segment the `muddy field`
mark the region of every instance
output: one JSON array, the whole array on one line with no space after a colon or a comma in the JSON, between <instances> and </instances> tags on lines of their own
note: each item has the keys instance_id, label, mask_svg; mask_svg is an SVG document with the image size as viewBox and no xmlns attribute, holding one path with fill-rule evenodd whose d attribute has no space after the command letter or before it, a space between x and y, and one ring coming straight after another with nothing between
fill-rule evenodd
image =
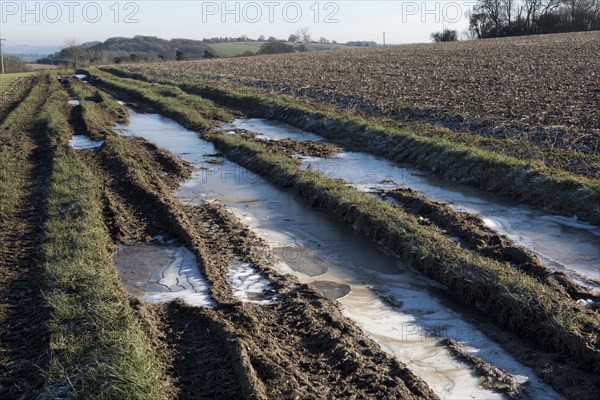
<instances>
[{"instance_id":1,"label":"muddy field","mask_svg":"<svg viewBox=\"0 0 600 400\"><path fill-rule=\"evenodd\" d=\"M177 399L221 398L226 399L366 398L596 399L600 390L600 316L600 276L594 268L594 258L600 259L598 227L503 201L473 188L455 188L437 178L402 167L348 137L319 135L270 119L255 118L253 107L203 97L171 85L128 79L93 68L72 77L46 73L31 81L36 91L16 89L4 111L0 144L0 238L0 270L6 278L0 287L0 397L10 399L90 398ZM373 93L343 93L349 86L332 78L340 93L318 87L318 94L363 98ZM455 111L439 100L418 98L412 93L413 102L424 109ZM238 74L242 83L254 86L263 77ZM369 112L391 111L389 103L370 104ZM529 235L540 242L540 246L526 246ZM437 47L416 47L409 51L431 51ZM281 58L294 69L295 57ZM583 36L575 36L579 45L588 46ZM548 231L530 226L543 221ZM578 100L581 93L575 87L570 95ZM546 128L547 120L529 128ZM400 50L380 49L376 54Z\"/></svg>"},{"instance_id":2,"label":"muddy field","mask_svg":"<svg viewBox=\"0 0 600 400\"><path fill-rule=\"evenodd\" d=\"M464 232L451 231L447 234L452 235L456 234L462 237L465 247L479 252L484 255L504 262L508 260L513 264L513 268L519 269L542 282L554 291L567 302L585 315L591 315L578 304L579 297L593 296L589 290L579 287L567 278L546 269L530 254L525 250L517 247L483 226L481 220L471 219L467 216L454 213L450 210L440 205L427 204L426 200L421 199L417 196L413 196L405 208L408 212L414 214L421 214L420 219L433 219L438 226L429 228L437 232L440 228L442 233L447 232L452 224L464 225ZM226 147L220 147L225 151L228 158L236 160L245 165L254 165L258 171L276 182L280 182L286 185L290 184L284 174L278 175L277 168L286 168L284 159L288 159L291 164L298 165L298 161L291 157L290 151L284 151L285 148L294 149L294 153L303 153L297 150L305 146L300 143L310 142L312 138L310 134L291 132L291 137L298 138L291 141L298 143L291 148L290 140L283 137L275 141L267 139L273 135L272 130L270 134L254 134L256 127L252 128L253 123L247 123L247 129L230 129L225 125L225 131L215 137L217 142L227 142L240 140L247 143L253 150L264 147L269 148L269 152L276 156L271 162L276 166L273 171L273 176L266 172L269 168L262 159L251 159L249 154L245 157L239 155L240 153ZM219 154L210 146L200 143L194 144L190 143L183 145L188 140L181 136L187 134L183 132L172 132L169 137L164 137L159 133L175 129L166 125L162 128L152 126L154 118L147 118L142 115L136 115L131 128L139 134L162 145L173 149L172 151L181 147L180 156L195 163L193 154L204 151L209 158L197 165L207 165L199 169L210 168L210 166L218 165L225 171L234 171L235 167L227 166L225 161L221 158L224 154ZM583 371L575 372L578 368L574 359L568 362L560 371L554 369L549 375L547 370L541 368L547 356L538 353L532 358L525 358L519 357L519 359L531 365L532 361L536 371L559 387L558 382L564 382L564 377L578 375ZM183 114L186 109L178 109L178 114L167 110L168 115L180 115L185 124L191 126L198 126L199 122L195 121L191 118L187 120L189 114ZM570 396L585 396L578 385L569 385L569 389L563 386L560 390ZM311 193L310 189L306 194L312 204L319 204L325 201L314 197L318 192ZM356 221L355 228L362 232L363 223L359 222L348 214L343 218L348 218L352 221ZM131 97L135 92L133 89L129 92L120 91L120 95L135 99L135 96ZM393 299L384 294L383 298L391 305L398 304ZM211 191L218 188L209 182L203 190ZM482 365L481 361L472 361L473 369L476 370ZM185 95L181 94L182 104L192 102ZM170 106L159 101L153 104L158 108ZM344 146L343 142L332 145L338 148L334 154L340 151L340 146ZM488 370L490 374L490 379L494 381L491 377L494 373L494 369L492 365ZM310 138L308 141L300 139L300 135L306 135ZM244 197L241 193L245 190L241 185L239 189L238 195ZM421 211L417 206L419 202L426 208ZM230 181L222 181L220 185L225 184L229 185ZM496 339L507 344L505 340L496 337ZM498 383L497 391L504 384ZM368 232L376 232L371 229L367 227ZM456 352L456 357L460 357L460 352ZM227 203L229 207L236 203ZM356 223L360 223L360 228L357 228ZM321 143L319 147L327 148ZM207 139L214 136L208 134ZM517 389L511 395L516 395ZM400 191L396 197L400 198ZM434 210L427 211L427 207ZM463 357L464 361L470 357ZM558 379L557 374L563 377ZM533 351L528 354L537 353ZM108 80L102 83L107 84ZM298 190L302 192L303 188ZM166 90L157 88L162 91ZM187 193L188 189L183 192ZM147 89L139 89L142 91Z\"/></svg>"}]
</instances>

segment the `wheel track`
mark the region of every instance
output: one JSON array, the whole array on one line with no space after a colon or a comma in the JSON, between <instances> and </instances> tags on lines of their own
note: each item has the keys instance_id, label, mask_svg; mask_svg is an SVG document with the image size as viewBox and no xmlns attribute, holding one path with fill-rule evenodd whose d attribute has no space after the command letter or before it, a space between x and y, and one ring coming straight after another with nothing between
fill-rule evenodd
<instances>
[{"instance_id":1,"label":"wheel track","mask_svg":"<svg viewBox=\"0 0 600 400\"><path fill-rule=\"evenodd\" d=\"M198 206L183 206L198 236L202 237L212 262L203 264L206 277L213 282L213 286L228 286L226 279L229 266L237 261L249 262L267 278L280 296L279 301L267 306L244 304L234 297L229 286L226 293L218 292L214 300L228 306L226 316L236 328L244 347L249 350L252 366L260 380L265 383L268 398L289 398L295 396L306 398L351 398L355 396L379 398L384 395L393 398L437 398L427 386L407 369L405 365L382 352L379 346L365 336L355 324L342 316L335 302L325 299L311 287L301 284L293 277L279 275L271 267L275 259L264 242L257 237L222 205L208 203Z\"/></svg>"},{"instance_id":2,"label":"wheel track","mask_svg":"<svg viewBox=\"0 0 600 400\"><path fill-rule=\"evenodd\" d=\"M9 147L10 168L14 170L14 177L18 187L18 204L16 209L4 216L0 222L0 274L4 277L0 281L0 399L31 399L34 392L42 387L45 381L40 369L46 361L49 336L45 323L49 317L40 292L44 284L42 265L43 224L45 219L46 201L51 159L45 132L33 123L44 101L45 95L40 95L33 99L33 105L24 105L26 110L20 119L20 125L14 124L3 132L3 145ZM44 84L38 84L38 89L46 94Z\"/></svg>"},{"instance_id":3,"label":"wheel track","mask_svg":"<svg viewBox=\"0 0 600 400\"><path fill-rule=\"evenodd\" d=\"M223 317L212 311L188 306L179 302L154 305L132 299L132 304L153 343L161 355L165 379L171 382L177 399L226 399L257 398L257 390L248 371L245 353L240 346L233 329ZM143 165L151 186L143 188L133 183L132 177L126 172L127 168L120 164L114 148L108 146L96 152L79 152L100 178L103 190L105 219L114 241L124 243L147 242L159 234L168 237L179 237L180 233L169 217L164 214L164 209L170 209L169 203L160 192L166 189L162 174L165 169L171 172L167 178L176 183L190 172L188 168L165 151L152 152L153 146L139 139L128 139L129 149Z\"/></svg>"},{"instance_id":4,"label":"wheel track","mask_svg":"<svg viewBox=\"0 0 600 400\"><path fill-rule=\"evenodd\" d=\"M156 342L164 351L166 373L175 384L179 399L211 398L290 398L357 397L376 398L380 395L405 398L437 398L427 386L407 370L405 366L384 353L353 324L343 317L333 302L325 299L313 289L299 284L292 278L280 277L269 268L266 250L248 230L228 212L215 206L199 207L183 207L172 195L172 185L165 182L177 176L163 176L163 169L148 146L141 146L139 140L127 138L128 157L137 161L128 166L120 161L110 140L97 152L82 152L105 183L106 196L127 203L127 207L108 205L119 232L115 236L131 242L157 234L181 239L197 256L200 267L211 284L211 293L218 306L213 312L176 303L153 307L159 315L149 318L147 313L138 313L149 331L158 332ZM281 305L263 307L242 304L233 294L225 276L229 263L240 259L253 262L274 284L277 289L288 292ZM227 365L229 372L216 373L205 365ZM138 231L147 234L128 239L122 234ZM135 215L120 215L119 211L130 207ZM231 386L231 371L234 371L236 385ZM206 347L208 343L212 343L207 351L197 351ZM212 331L210 338L200 332ZM111 191L119 191L119 196L112 196ZM227 387L226 394L216 391ZM140 224L135 230L127 227Z\"/></svg>"}]
</instances>

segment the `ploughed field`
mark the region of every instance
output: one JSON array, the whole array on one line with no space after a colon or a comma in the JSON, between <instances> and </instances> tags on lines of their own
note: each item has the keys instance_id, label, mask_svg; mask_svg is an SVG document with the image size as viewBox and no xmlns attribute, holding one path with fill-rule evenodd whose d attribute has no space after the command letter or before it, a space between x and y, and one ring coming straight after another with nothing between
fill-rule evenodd
<instances>
[{"instance_id":1,"label":"ploughed field","mask_svg":"<svg viewBox=\"0 0 600 400\"><path fill-rule=\"evenodd\" d=\"M590 110L597 96L597 60L583 62L581 52L599 52L591 34L521 39L186 63L84 69L74 76L64 71L21 78L6 93L0 111L0 272L0 398L121 398L125 399L204 398L378 398L595 399L600 395L600 196L592 137L598 133L597 115ZM535 72L542 64L573 80L549 79ZM497 87L483 77L512 66L513 74L495 76ZM535 89L537 97L514 97L516 92ZM546 136L555 133L564 138L551 145ZM283 66L289 70L288 79L274 72ZM562 140L580 131L581 141Z\"/></svg>"}]
</instances>

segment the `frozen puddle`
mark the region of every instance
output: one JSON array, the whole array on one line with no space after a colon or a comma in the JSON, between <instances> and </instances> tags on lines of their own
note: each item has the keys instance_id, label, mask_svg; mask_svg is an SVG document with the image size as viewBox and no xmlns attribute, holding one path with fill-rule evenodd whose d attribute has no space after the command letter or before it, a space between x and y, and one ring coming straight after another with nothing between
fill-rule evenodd
<instances>
[{"instance_id":1,"label":"frozen puddle","mask_svg":"<svg viewBox=\"0 0 600 400\"><path fill-rule=\"evenodd\" d=\"M227 279L233 290L234 295L243 302L247 303L264 304L272 304L274 292L268 280L248 263L240 262L231 266L227 275Z\"/></svg>"},{"instance_id":2,"label":"frozen puddle","mask_svg":"<svg viewBox=\"0 0 600 400\"><path fill-rule=\"evenodd\" d=\"M179 299L192 306L207 307L211 308L216 306L210 296L208 284L198 269L195 256L185 247L143 244L136 244L131 246L119 245L114 256L114 262L120 274L128 293L150 303L165 303Z\"/></svg>"},{"instance_id":3,"label":"frozen puddle","mask_svg":"<svg viewBox=\"0 0 600 400\"><path fill-rule=\"evenodd\" d=\"M240 166L225 160L219 165L209 164L207 156L216 153L214 146L173 121L154 114L139 114L131 111L130 125L119 129L123 135L139 135L193 164L197 169L192 178L183 184L176 195L185 202L198 203L218 200L234 213L271 246L280 261L274 266L279 272L296 276L301 282L311 284L330 298L336 298L346 315L358 323L367 334L379 343L383 349L402 360L443 399L502 399L502 395L484 388L468 366L454 357L445 346L440 346L440 338L454 337L471 353L517 377L529 395L536 399L561 399L559 395L541 381L530 368L525 367L462 318L463 307L448 295L440 285L419 273L385 249L320 211L316 210L290 192L282 190ZM395 306L382 301L381 294L393 297Z\"/></svg>"},{"instance_id":4,"label":"frozen puddle","mask_svg":"<svg viewBox=\"0 0 600 400\"><path fill-rule=\"evenodd\" d=\"M95 141L84 135L74 135L69 142L70 146L78 150L86 150L96 149L102 146L104 142L103 140Z\"/></svg>"},{"instance_id":5,"label":"frozen puddle","mask_svg":"<svg viewBox=\"0 0 600 400\"><path fill-rule=\"evenodd\" d=\"M548 267L566 274L576 281L600 292L600 228L562 216L549 215L522 205L512 204L501 198L483 190L443 180L414 168L403 166L381 157L366 153L354 152L342 152L331 158L302 157L302 167L321 171L328 176L345 180L350 185L362 191L390 190L400 187L410 188L423 194L432 200L447 204L457 211L462 211L477 215L490 227L537 254ZM317 135L303 131L280 122L261 119L237 120L227 126L241 128L257 133L259 137L276 140L285 137L300 137L304 140L313 139Z\"/></svg>"},{"instance_id":6,"label":"frozen puddle","mask_svg":"<svg viewBox=\"0 0 600 400\"><path fill-rule=\"evenodd\" d=\"M341 284L336 282L330 281L326 281L319 280L315 281L312 281L311 284L322 292L322 293L326 298L334 300L339 299L347 295L351 292L351 286L346 284Z\"/></svg>"}]
</instances>

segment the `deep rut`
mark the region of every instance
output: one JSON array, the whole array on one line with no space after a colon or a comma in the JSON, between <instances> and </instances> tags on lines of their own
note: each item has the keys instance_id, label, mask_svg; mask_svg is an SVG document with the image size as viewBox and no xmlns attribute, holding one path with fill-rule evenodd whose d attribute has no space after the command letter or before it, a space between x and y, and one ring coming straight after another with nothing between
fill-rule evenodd
<instances>
[{"instance_id":1,"label":"deep rut","mask_svg":"<svg viewBox=\"0 0 600 400\"><path fill-rule=\"evenodd\" d=\"M205 204L201 206L186 206L187 210L199 235L204 238L209 254L219 254L219 259L214 259L205 273L209 279L224 281L228 267L233 262L239 260L250 263L270 280L280 296L279 300L268 306L260 306L232 304L227 317L235 324L243 344L250 350L252 364L259 378L266 383L269 398L288 398L299 394L303 398L324 398L361 396L370 397L389 396L393 398L435 398L430 389L401 363L384 353L351 322L342 316L335 303L324 298L311 287L299 284L295 278L279 275L270 268L273 258L266 246L234 216L219 204ZM231 302L231 293L218 293L217 301ZM221 282L220 286L225 287L227 282Z\"/></svg>"},{"instance_id":2,"label":"deep rut","mask_svg":"<svg viewBox=\"0 0 600 400\"><path fill-rule=\"evenodd\" d=\"M165 373L172 382L176 398L184 400L211 399L230 399L251 398L253 391L245 376L242 364L238 358L239 349L234 332L216 321L218 318L214 311L186 305L179 301L163 304L149 304L133 299L132 305L145 324L155 346L163 349L161 352L164 358Z\"/></svg>"},{"instance_id":3,"label":"deep rut","mask_svg":"<svg viewBox=\"0 0 600 400\"><path fill-rule=\"evenodd\" d=\"M34 126L34 121L43 101L43 96L39 96L33 107L29 107L20 121L21 125L11 127L3 132L2 145L9 147L9 167L16 175L14 181L18 197L16 209L2 216L0 223L0 320L0 399L27 399L44 385L44 379L40 369L46 360L46 353L49 343L49 334L45 326L48 314L41 296L43 282L42 259L41 248L44 234L43 227L45 216L47 189L50 171L50 158L44 130Z\"/></svg>"},{"instance_id":4,"label":"deep rut","mask_svg":"<svg viewBox=\"0 0 600 400\"><path fill-rule=\"evenodd\" d=\"M141 139L119 138L114 144L109 138L104 147L95 152L82 152L103 182L105 193L105 214L114 238L122 242L149 241L155 235L160 234L186 244L196 255L201 270L211 285L211 294L217 305L216 310L205 310L176 303L154 306L140 303L138 314L154 337L155 344L164 355L166 374L173 383L179 398L344 398L437 398L425 383L411 373L406 366L385 353L354 324L343 316L334 302L326 299L311 287L299 284L294 278L278 275L270 267L273 257L267 246L221 205L183 206L172 194L173 186L190 172L169 153L157 154L157 149L147 145ZM261 306L241 303L234 295L226 277L229 266L236 261L248 262L268 278L280 296L275 303ZM125 156L130 162L128 166L118 159ZM117 141L127 143L118 150Z\"/></svg>"}]
</instances>

